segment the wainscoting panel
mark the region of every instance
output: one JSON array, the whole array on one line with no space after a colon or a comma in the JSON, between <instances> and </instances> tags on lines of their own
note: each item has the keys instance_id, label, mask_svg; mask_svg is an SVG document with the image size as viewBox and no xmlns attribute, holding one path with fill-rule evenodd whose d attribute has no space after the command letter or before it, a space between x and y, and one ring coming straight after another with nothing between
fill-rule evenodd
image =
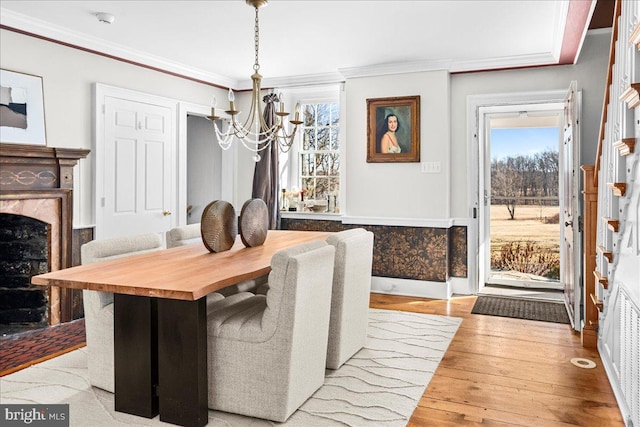
<instances>
[{"instance_id":1,"label":"wainscoting panel","mask_svg":"<svg viewBox=\"0 0 640 427\"><path fill-rule=\"evenodd\" d=\"M281 218L281 228L287 230L318 231L330 231L335 232L357 227L361 227L374 233L373 276L391 278L406 279L430 282L447 282L450 277L467 277L467 236L466 227L460 226L445 228L406 226L344 224L340 221L305 219Z\"/></svg>"}]
</instances>

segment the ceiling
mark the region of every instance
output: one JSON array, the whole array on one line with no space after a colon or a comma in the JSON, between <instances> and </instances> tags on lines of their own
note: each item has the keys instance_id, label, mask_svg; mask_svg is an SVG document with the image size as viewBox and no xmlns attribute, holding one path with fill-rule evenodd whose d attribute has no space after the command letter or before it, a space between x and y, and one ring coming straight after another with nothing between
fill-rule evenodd
<instances>
[{"instance_id":1,"label":"ceiling","mask_svg":"<svg viewBox=\"0 0 640 427\"><path fill-rule=\"evenodd\" d=\"M260 72L265 77L263 86L290 86L305 83L324 83L341 81L349 77L444 69L454 72L476 71L574 62L595 8L595 1L483 0L429 1L271 0L268 6L260 9ZM13 29L220 86L241 89L249 87L254 59L254 10L243 1L18 1L2 0L0 11L0 26ZM112 24L100 23L95 15L99 12L108 12L116 17Z\"/></svg>"}]
</instances>

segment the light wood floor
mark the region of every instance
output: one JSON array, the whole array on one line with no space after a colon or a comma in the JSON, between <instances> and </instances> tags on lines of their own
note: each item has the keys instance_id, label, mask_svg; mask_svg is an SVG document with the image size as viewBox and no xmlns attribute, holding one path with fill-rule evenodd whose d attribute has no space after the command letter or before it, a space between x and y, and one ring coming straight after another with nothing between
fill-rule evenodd
<instances>
[{"instance_id":1,"label":"light wood floor","mask_svg":"<svg viewBox=\"0 0 640 427\"><path fill-rule=\"evenodd\" d=\"M476 297L455 297L448 301L434 300L376 294L371 294L371 307L461 317L463 321L435 374L424 393L408 425L413 426L516 426L539 427L555 426L624 427L620 412L597 351L582 348L579 334L575 334L568 325L471 314ZM576 356L596 361L596 369L577 368L569 361Z\"/></svg>"}]
</instances>

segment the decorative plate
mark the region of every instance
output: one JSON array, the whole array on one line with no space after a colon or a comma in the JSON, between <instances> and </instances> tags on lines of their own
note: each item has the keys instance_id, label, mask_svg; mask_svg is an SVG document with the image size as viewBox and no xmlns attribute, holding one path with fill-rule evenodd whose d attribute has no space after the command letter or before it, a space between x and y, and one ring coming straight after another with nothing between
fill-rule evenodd
<instances>
[{"instance_id":1,"label":"decorative plate","mask_svg":"<svg viewBox=\"0 0 640 427\"><path fill-rule=\"evenodd\" d=\"M235 210L231 204L225 201L220 200L216 200L207 205L203 211L201 219L201 234L204 245L211 252L220 252L228 250L233 246L237 235L236 217Z\"/></svg>"},{"instance_id":2,"label":"decorative plate","mask_svg":"<svg viewBox=\"0 0 640 427\"><path fill-rule=\"evenodd\" d=\"M256 198L245 202L242 208L238 226L242 242L247 247L253 247L262 245L266 239L267 236L269 220L268 209L265 203L262 199Z\"/></svg>"}]
</instances>

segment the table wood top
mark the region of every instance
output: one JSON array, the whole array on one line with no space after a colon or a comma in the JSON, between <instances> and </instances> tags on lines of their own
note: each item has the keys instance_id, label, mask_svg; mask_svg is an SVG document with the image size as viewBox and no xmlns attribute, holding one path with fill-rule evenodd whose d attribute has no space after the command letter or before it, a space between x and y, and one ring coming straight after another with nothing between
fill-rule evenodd
<instances>
[{"instance_id":1,"label":"table wood top","mask_svg":"<svg viewBox=\"0 0 640 427\"><path fill-rule=\"evenodd\" d=\"M263 245L251 248L245 248L238 234L235 244L230 250L217 253L210 253L203 244L199 243L102 262L65 269L32 277L31 283L35 285L94 290L125 294L185 300L196 300L210 293L245 280L257 278L269 273L271 258L279 250L313 240L325 240L332 233L326 232L292 231L270 230Z\"/></svg>"}]
</instances>

